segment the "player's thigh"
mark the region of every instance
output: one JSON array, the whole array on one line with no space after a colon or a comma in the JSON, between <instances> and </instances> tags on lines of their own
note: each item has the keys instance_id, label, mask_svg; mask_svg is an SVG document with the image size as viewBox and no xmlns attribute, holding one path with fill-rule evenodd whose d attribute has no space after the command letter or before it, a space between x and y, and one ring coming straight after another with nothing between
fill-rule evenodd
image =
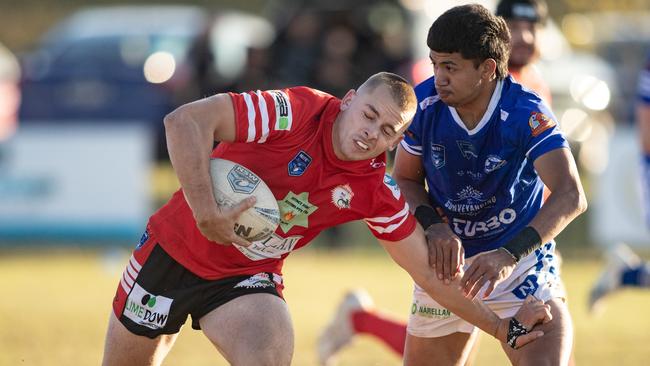
<instances>
[{"instance_id":1,"label":"player's thigh","mask_svg":"<svg viewBox=\"0 0 650 366\"><path fill-rule=\"evenodd\" d=\"M161 335L153 339L144 336L140 336L132 333L116 318L115 314L111 310L105 345L102 366L123 366L136 365L140 366L151 365L160 365L172 346L178 334L171 334Z\"/></svg>"},{"instance_id":2,"label":"player's thigh","mask_svg":"<svg viewBox=\"0 0 650 366\"><path fill-rule=\"evenodd\" d=\"M280 297L265 293L256 293L238 297L213 310L204 316L200 318L199 322L202 330L211 341L230 363L234 365L290 365L293 353L294 341L293 328L287 305Z\"/></svg>"},{"instance_id":3,"label":"player's thigh","mask_svg":"<svg viewBox=\"0 0 650 366\"><path fill-rule=\"evenodd\" d=\"M535 329L543 330L544 336L516 351L502 342L502 346L513 365L568 365L573 344L573 327L572 320L565 302L558 298L554 298L546 302L551 305L551 311L553 318L551 322L539 325Z\"/></svg>"},{"instance_id":4,"label":"player's thigh","mask_svg":"<svg viewBox=\"0 0 650 366\"><path fill-rule=\"evenodd\" d=\"M465 365L479 332L475 330L470 333L457 332L441 337L428 338L418 337L408 334L406 339L404 359L404 365L413 366L439 366L460 366Z\"/></svg>"}]
</instances>

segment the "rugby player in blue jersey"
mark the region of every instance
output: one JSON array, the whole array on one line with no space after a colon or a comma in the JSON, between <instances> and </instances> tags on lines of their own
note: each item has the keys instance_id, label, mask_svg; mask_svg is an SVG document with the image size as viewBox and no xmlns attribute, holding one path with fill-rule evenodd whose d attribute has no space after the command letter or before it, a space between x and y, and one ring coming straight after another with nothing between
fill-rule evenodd
<instances>
[{"instance_id":1,"label":"rugby player in blue jersey","mask_svg":"<svg viewBox=\"0 0 650 366\"><path fill-rule=\"evenodd\" d=\"M393 174L429 239L431 262L441 279L473 298L483 301L502 317L510 316L530 294L550 304L554 320L539 326L547 335L534 344L517 350L504 346L504 351L513 364L543 364L563 365L568 363L572 346L573 328L557 273L558 266L553 238L588 206L568 143L557 126L555 117L539 96L524 89L507 75L509 33L504 20L493 15L483 7L475 4L452 8L439 17L430 28L427 41L435 76L415 87L420 107L398 151ZM433 300L416 285L405 348L405 365L439 364L444 365L463 364L473 344L477 330ZM553 192L543 203L544 184Z\"/></svg>"}]
</instances>

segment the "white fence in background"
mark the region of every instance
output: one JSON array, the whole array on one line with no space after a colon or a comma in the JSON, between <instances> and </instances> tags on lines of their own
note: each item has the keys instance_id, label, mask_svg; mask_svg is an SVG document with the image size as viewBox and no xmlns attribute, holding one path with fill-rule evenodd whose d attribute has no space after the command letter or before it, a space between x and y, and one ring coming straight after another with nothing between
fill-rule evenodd
<instances>
[{"instance_id":1,"label":"white fence in background","mask_svg":"<svg viewBox=\"0 0 650 366\"><path fill-rule=\"evenodd\" d=\"M86 124L50 123L22 126L10 140L0 143L0 242L31 238L52 239L127 239L138 238L151 212L150 195L152 159L152 139L148 130L135 124L99 124L94 121Z\"/></svg>"}]
</instances>

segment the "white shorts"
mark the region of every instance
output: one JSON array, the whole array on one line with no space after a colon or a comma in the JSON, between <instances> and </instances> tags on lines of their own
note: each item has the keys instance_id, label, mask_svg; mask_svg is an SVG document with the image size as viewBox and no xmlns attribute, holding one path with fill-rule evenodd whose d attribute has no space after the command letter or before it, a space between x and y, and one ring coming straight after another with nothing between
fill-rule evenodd
<instances>
[{"instance_id":1,"label":"white shorts","mask_svg":"<svg viewBox=\"0 0 650 366\"><path fill-rule=\"evenodd\" d=\"M553 298L565 298L564 287L560 284L558 256L554 254L555 242L546 244L520 261L510 276L496 287L484 303L501 318L510 317L516 313L526 297L530 294L543 301L547 301ZM426 338L440 337L458 332L471 333L475 327L471 324L460 318L436 302L416 284L414 288L413 301L411 308L407 329L408 333L414 336ZM477 294L477 298L481 298L487 287L487 282ZM472 263L474 257L466 260L465 269Z\"/></svg>"}]
</instances>

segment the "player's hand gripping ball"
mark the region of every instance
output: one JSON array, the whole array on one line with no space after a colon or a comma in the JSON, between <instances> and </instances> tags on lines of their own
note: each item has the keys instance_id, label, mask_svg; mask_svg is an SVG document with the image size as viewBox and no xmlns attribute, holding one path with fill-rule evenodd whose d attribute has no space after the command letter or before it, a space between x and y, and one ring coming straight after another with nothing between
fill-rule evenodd
<instances>
[{"instance_id":1,"label":"player's hand gripping ball","mask_svg":"<svg viewBox=\"0 0 650 366\"><path fill-rule=\"evenodd\" d=\"M280 214L276 199L264 181L244 166L225 159L213 158L210 162L210 173L212 181L213 192L219 207L230 207L251 196L256 196L256 204L242 213L235 223L234 231L240 237L252 242L266 239L274 232L279 224Z\"/></svg>"}]
</instances>

